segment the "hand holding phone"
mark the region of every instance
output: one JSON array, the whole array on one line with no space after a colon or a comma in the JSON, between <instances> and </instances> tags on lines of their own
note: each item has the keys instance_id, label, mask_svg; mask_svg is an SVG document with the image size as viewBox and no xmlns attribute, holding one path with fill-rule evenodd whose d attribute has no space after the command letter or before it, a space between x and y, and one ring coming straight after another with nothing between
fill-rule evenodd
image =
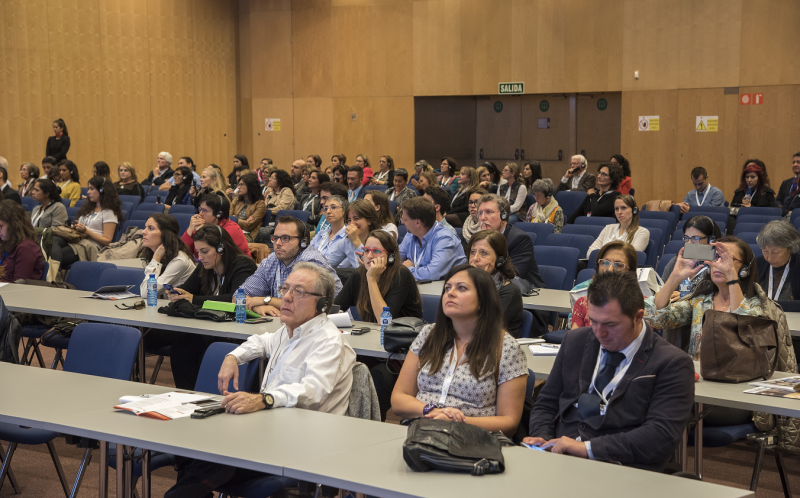
<instances>
[{"instance_id":1,"label":"hand holding phone","mask_svg":"<svg viewBox=\"0 0 800 498\"><path fill-rule=\"evenodd\" d=\"M179 293L172 285L164 283L163 285L162 283L163 288L167 290L170 294L179 294Z\"/></svg>"}]
</instances>

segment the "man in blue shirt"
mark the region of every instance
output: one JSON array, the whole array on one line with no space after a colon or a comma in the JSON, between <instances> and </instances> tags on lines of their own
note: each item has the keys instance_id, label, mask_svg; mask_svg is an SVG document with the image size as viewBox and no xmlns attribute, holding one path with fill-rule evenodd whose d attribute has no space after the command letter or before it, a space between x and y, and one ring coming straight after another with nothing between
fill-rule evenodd
<instances>
[{"instance_id":1,"label":"man in blue shirt","mask_svg":"<svg viewBox=\"0 0 800 498\"><path fill-rule=\"evenodd\" d=\"M725 205L725 200L723 192L719 189L708 184L708 174L705 168L701 167L697 167L692 170L691 175L694 186L694 190L687 193L683 203L679 204L682 214L687 212L690 207L708 206L721 207Z\"/></svg>"},{"instance_id":2,"label":"man in blue shirt","mask_svg":"<svg viewBox=\"0 0 800 498\"><path fill-rule=\"evenodd\" d=\"M348 168L347 177L347 181L349 189L347 198L348 202L352 202L359 198L362 190L363 169L358 166L352 166Z\"/></svg>"},{"instance_id":3,"label":"man in blue shirt","mask_svg":"<svg viewBox=\"0 0 800 498\"><path fill-rule=\"evenodd\" d=\"M434 207L430 201L420 197L405 200L402 207L402 221L408 231L399 248L400 258L404 266L408 267L416 280L439 280L455 265L466 263L466 258L462 247L455 233L443 227L436 222L436 216Z\"/></svg>"},{"instance_id":4,"label":"man in blue shirt","mask_svg":"<svg viewBox=\"0 0 800 498\"><path fill-rule=\"evenodd\" d=\"M310 235L307 225L302 221L290 216L284 216L277 219L274 232L271 237L275 251L260 263L255 273L246 280L242 287L247 297L246 304L248 309L265 316L280 316L281 301L279 290L292 270L296 263L304 261L313 263L325 268L331 273L335 281L335 295L342 290L342 284L335 271L320 251L310 245Z\"/></svg>"}]
</instances>

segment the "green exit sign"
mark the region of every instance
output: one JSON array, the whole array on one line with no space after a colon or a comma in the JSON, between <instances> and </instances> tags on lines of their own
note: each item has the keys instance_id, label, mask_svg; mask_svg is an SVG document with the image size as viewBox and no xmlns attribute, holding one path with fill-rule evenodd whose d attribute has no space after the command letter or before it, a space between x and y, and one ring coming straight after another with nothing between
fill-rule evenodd
<instances>
[{"instance_id":1,"label":"green exit sign","mask_svg":"<svg viewBox=\"0 0 800 498\"><path fill-rule=\"evenodd\" d=\"M524 82L509 82L507 83L499 83L499 88L498 93L502 95L503 94L524 94Z\"/></svg>"}]
</instances>

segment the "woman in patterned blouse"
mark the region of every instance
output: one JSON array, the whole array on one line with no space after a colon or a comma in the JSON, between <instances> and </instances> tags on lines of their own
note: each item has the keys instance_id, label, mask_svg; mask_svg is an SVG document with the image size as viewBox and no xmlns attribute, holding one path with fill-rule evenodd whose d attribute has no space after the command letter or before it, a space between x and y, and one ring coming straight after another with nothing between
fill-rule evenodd
<instances>
[{"instance_id":1,"label":"woman in patterned blouse","mask_svg":"<svg viewBox=\"0 0 800 498\"><path fill-rule=\"evenodd\" d=\"M526 360L517 343L503 328L503 313L495 284L489 274L482 270L468 265L459 265L451 269L446 277L436 323L424 327L410 348L392 394L392 409L398 415L408 419L421 417L469 423L491 431L501 431L509 437L516 432L522 413L527 377Z\"/></svg>"}]
</instances>

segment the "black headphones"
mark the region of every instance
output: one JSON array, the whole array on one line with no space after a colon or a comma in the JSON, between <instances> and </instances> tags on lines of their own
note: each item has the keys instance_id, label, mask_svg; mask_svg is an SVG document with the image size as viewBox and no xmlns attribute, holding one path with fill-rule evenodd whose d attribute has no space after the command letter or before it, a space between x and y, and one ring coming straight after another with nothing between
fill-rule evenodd
<instances>
[{"instance_id":1,"label":"black headphones","mask_svg":"<svg viewBox=\"0 0 800 498\"><path fill-rule=\"evenodd\" d=\"M308 247L310 243L309 238L310 240L310 232L307 224L301 221L303 228L301 238L299 244L300 249L303 250ZM319 308L319 303L318 306Z\"/></svg>"},{"instance_id":2,"label":"black headphones","mask_svg":"<svg viewBox=\"0 0 800 498\"><path fill-rule=\"evenodd\" d=\"M218 230L220 239L217 247L216 250L218 254L222 254L224 252L224 248L222 240L223 235L221 227L218 225L214 225Z\"/></svg>"},{"instance_id":3,"label":"black headphones","mask_svg":"<svg viewBox=\"0 0 800 498\"><path fill-rule=\"evenodd\" d=\"M634 200L634 204L632 208L632 215L636 216L639 212L639 209Z\"/></svg>"},{"instance_id":4,"label":"black headphones","mask_svg":"<svg viewBox=\"0 0 800 498\"><path fill-rule=\"evenodd\" d=\"M394 264L395 260L395 258L394 253L389 253L387 259L387 264L390 265Z\"/></svg>"},{"instance_id":5,"label":"black headphones","mask_svg":"<svg viewBox=\"0 0 800 498\"><path fill-rule=\"evenodd\" d=\"M223 200L224 198L221 192L218 191L216 194L220 199L220 208L217 210L212 212L212 213L217 219L221 219L222 211L223 213L224 204Z\"/></svg>"},{"instance_id":6,"label":"black headphones","mask_svg":"<svg viewBox=\"0 0 800 498\"><path fill-rule=\"evenodd\" d=\"M505 256L501 256L497 258L495 266L497 268L501 268L504 264L506 262L506 258Z\"/></svg>"},{"instance_id":7,"label":"black headphones","mask_svg":"<svg viewBox=\"0 0 800 498\"><path fill-rule=\"evenodd\" d=\"M327 304L327 297L324 296L317 298L316 311L319 314L325 312Z\"/></svg>"},{"instance_id":8,"label":"black headphones","mask_svg":"<svg viewBox=\"0 0 800 498\"><path fill-rule=\"evenodd\" d=\"M744 279L748 277L750 275L751 267L753 263L755 258L753 258L747 266L744 266L740 269L739 274L740 279Z\"/></svg>"},{"instance_id":9,"label":"black headphones","mask_svg":"<svg viewBox=\"0 0 800 498\"><path fill-rule=\"evenodd\" d=\"M501 209L500 213L500 217L502 221L507 221L509 217L509 212L505 209Z\"/></svg>"}]
</instances>

